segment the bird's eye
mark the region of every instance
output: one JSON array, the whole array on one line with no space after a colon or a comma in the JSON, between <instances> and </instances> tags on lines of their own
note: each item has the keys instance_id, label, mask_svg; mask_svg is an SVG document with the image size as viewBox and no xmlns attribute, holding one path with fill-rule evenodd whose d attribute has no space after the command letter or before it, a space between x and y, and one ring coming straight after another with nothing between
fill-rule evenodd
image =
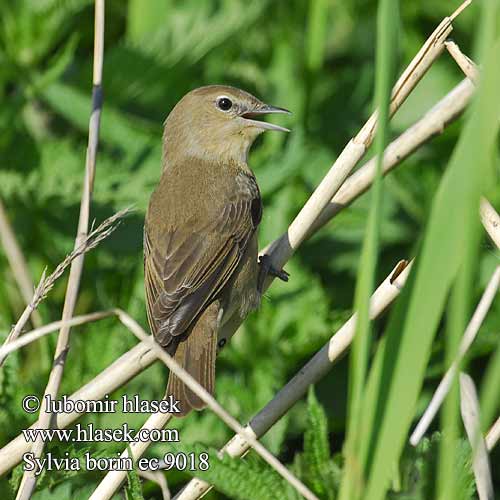
<instances>
[{"instance_id":1,"label":"bird's eye","mask_svg":"<svg viewBox=\"0 0 500 500\"><path fill-rule=\"evenodd\" d=\"M222 111L226 111L230 110L233 105L232 101L229 98L225 97L221 97L217 99L217 104L218 108L222 110Z\"/></svg>"}]
</instances>

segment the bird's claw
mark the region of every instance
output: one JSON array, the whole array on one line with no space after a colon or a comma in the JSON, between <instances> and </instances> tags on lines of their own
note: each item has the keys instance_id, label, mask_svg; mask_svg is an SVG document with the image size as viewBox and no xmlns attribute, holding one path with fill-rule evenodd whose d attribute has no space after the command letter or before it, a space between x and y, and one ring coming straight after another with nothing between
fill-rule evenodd
<instances>
[{"instance_id":1,"label":"bird's claw","mask_svg":"<svg viewBox=\"0 0 500 500\"><path fill-rule=\"evenodd\" d=\"M272 266L271 262L271 258L267 255L261 255L258 260L260 267L258 279L258 287L259 293L262 293L266 277L269 275L276 277L285 282L288 282L290 274L283 269L282 270L278 270Z\"/></svg>"}]
</instances>

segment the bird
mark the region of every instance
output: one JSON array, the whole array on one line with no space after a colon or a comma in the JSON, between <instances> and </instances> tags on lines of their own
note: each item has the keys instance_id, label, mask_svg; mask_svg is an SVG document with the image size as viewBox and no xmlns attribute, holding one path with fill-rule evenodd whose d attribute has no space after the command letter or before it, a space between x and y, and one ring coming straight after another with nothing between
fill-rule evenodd
<instances>
[{"instance_id":1,"label":"bird","mask_svg":"<svg viewBox=\"0 0 500 500\"><path fill-rule=\"evenodd\" d=\"M254 174L248 164L249 150L257 137L266 130L288 132L287 128L257 119L266 114L290 114L288 110L266 104L248 92L226 85L209 85L190 91L173 108L164 123L161 177L150 198L144 225L144 274L147 317L155 341L210 393L214 394L218 330L236 319L244 317L259 306L264 279L270 273L286 281L289 277L287 271L274 269L268 260L258 262L257 233L263 210L259 188ZM180 409L176 416L186 416L192 409L201 410L206 404L178 377L170 371L166 394L178 401Z\"/></svg>"}]
</instances>

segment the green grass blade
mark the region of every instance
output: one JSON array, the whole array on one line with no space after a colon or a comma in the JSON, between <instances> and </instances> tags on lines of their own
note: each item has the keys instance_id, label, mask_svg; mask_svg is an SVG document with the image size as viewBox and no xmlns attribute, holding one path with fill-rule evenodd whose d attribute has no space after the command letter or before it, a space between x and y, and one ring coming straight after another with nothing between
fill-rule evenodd
<instances>
[{"instance_id":1,"label":"green grass blade","mask_svg":"<svg viewBox=\"0 0 500 500\"><path fill-rule=\"evenodd\" d=\"M377 174L373 185L371 204L358 273L355 297L355 308L358 313L357 329L350 361L349 412L347 441L345 446L346 464L340 499L350 499L357 498L363 493L359 486L364 483L360 474L361 470L357 466L361 461L359 455L359 442L361 422L361 411L365 385L369 352L371 344L371 332L369 317L369 300L373 291L376 271L381 219L382 191L381 165L388 136L389 108L391 86L393 78L397 43L397 24L394 20L394 12L398 12L398 2L394 0L382 0L379 4L377 23L377 43L375 96L379 111L379 128L375 143L377 158Z\"/></svg>"},{"instance_id":2,"label":"green grass blade","mask_svg":"<svg viewBox=\"0 0 500 500\"><path fill-rule=\"evenodd\" d=\"M328 0L310 0L309 5L309 14L307 36L307 63L310 70L313 71L320 69L323 63L326 40L329 4Z\"/></svg>"},{"instance_id":3,"label":"green grass blade","mask_svg":"<svg viewBox=\"0 0 500 500\"><path fill-rule=\"evenodd\" d=\"M378 392L371 394L371 401L377 406L370 426L373 430L368 460L369 478L366 495L371 500L382 499L387 488L392 465L400 456L414 412L416 402L423 380L433 338L438 325L449 290L464 260L466 252L464 224L471 225L477 224L477 213L479 197L485 179L492 179L492 154L497 132L500 107L496 89L500 88L500 72L495 61L495 52L499 50L498 44L490 49L489 56L485 62L483 79L473 111L465 126L434 200L411 294L411 299L406 313L399 324L392 322L388 329L386 348L377 354L381 380L370 385Z\"/></svg>"},{"instance_id":4,"label":"green grass blade","mask_svg":"<svg viewBox=\"0 0 500 500\"><path fill-rule=\"evenodd\" d=\"M488 364L484 378L481 386L480 397L481 419L481 423L483 431L487 431L493 420L496 416L495 412L498 408L500 403L500 393L498 390L498 382L500 379L500 336L498 345Z\"/></svg>"}]
</instances>

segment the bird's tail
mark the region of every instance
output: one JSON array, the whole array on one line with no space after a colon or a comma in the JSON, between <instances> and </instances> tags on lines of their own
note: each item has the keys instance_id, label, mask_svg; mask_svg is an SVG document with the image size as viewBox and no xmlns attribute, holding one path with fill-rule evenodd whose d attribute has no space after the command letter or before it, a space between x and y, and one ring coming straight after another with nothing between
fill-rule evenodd
<instances>
[{"instance_id":1,"label":"bird's tail","mask_svg":"<svg viewBox=\"0 0 500 500\"><path fill-rule=\"evenodd\" d=\"M179 364L212 395L214 391L215 367L216 354L218 303L212 303L203 313L196 322L186 339L179 342L174 357L175 361ZM172 394L175 400L179 400L181 412L175 416L186 416L192 409L199 410L207 406L179 377L170 372L166 395Z\"/></svg>"}]
</instances>

